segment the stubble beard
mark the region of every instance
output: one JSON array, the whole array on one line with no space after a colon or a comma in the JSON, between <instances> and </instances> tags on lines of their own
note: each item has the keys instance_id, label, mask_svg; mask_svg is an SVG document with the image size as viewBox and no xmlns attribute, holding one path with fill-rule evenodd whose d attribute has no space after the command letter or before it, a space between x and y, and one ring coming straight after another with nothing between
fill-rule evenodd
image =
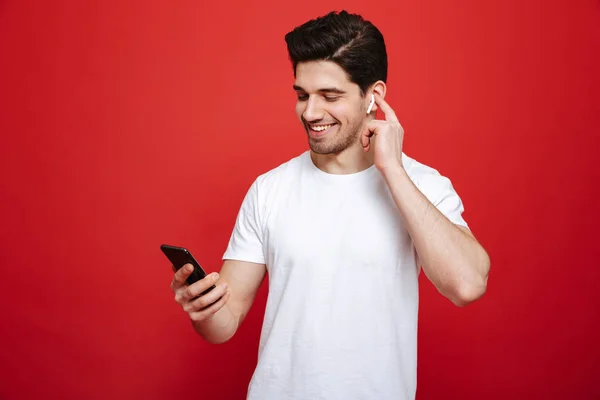
<instances>
[{"instance_id":1,"label":"stubble beard","mask_svg":"<svg viewBox=\"0 0 600 400\"><path fill-rule=\"evenodd\" d=\"M308 136L309 147L314 153L323 155L332 154L339 154L350 147L356 144L359 140L359 136L362 129L362 123L355 123L350 126L342 126L339 122L336 127L337 131L334 136L321 139L314 139ZM309 129L306 125L305 129Z\"/></svg>"}]
</instances>

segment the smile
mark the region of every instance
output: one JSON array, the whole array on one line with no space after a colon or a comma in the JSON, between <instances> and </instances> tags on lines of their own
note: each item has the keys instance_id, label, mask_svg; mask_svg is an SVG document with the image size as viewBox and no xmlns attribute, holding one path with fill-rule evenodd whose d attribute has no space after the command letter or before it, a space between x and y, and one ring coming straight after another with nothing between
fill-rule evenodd
<instances>
[{"instance_id":1,"label":"smile","mask_svg":"<svg viewBox=\"0 0 600 400\"><path fill-rule=\"evenodd\" d=\"M327 125L314 125L310 126L311 129L317 132L322 132L328 129L334 125L335 124L329 124Z\"/></svg>"}]
</instances>

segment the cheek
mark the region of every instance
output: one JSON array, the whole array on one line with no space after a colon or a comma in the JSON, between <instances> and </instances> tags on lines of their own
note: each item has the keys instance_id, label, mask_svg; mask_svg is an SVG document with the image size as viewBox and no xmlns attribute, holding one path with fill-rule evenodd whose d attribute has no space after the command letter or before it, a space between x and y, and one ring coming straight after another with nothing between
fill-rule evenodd
<instances>
[{"instance_id":1,"label":"cheek","mask_svg":"<svg viewBox=\"0 0 600 400\"><path fill-rule=\"evenodd\" d=\"M342 123L352 125L357 122L360 117L361 111L359 106L355 104L343 103L333 103L329 108L331 115L336 119Z\"/></svg>"},{"instance_id":2,"label":"cheek","mask_svg":"<svg viewBox=\"0 0 600 400\"><path fill-rule=\"evenodd\" d=\"M350 111L350 107L346 104L342 103L332 103L328 108L331 116L337 120L343 123L347 123L351 115Z\"/></svg>"},{"instance_id":3,"label":"cheek","mask_svg":"<svg viewBox=\"0 0 600 400\"><path fill-rule=\"evenodd\" d=\"M301 121L302 119L302 115L304 112L304 107L300 102L296 102L295 109L297 116Z\"/></svg>"}]
</instances>

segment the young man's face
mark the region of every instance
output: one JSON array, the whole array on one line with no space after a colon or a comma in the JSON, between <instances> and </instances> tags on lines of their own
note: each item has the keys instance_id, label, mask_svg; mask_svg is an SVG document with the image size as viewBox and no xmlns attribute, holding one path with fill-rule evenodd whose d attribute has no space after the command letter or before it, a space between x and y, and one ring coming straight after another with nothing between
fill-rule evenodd
<instances>
[{"instance_id":1,"label":"young man's face","mask_svg":"<svg viewBox=\"0 0 600 400\"><path fill-rule=\"evenodd\" d=\"M311 150L318 154L338 154L349 147L355 145L360 145L358 139L366 121L366 111L365 98L361 96L359 87L350 81L342 68L330 61L312 61L299 63L296 68L296 78L294 88L297 93L296 113L306 129Z\"/></svg>"}]
</instances>

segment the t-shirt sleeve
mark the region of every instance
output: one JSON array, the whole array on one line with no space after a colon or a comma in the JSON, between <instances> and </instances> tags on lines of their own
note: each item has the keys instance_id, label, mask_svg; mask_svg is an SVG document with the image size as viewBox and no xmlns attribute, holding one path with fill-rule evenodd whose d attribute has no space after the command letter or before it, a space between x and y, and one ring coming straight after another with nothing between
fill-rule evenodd
<instances>
[{"instance_id":1,"label":"t-shirt sleeve","mask_svg":"<svg viewBox=\"0 0 600 400\"><path fill-rule=\"evenodd\" d=\"M260 215L261 208L258 190L258 181L255 181L248 190L244 198L237 216L236 220L228 245L222 258L224 260L228 259L265 264L265 259L263 249L263 238L262 225Z\"/></svg>"},{"instance_id":2,"label":"t-shirt sleeve","mask_svg":"<svg viewBox=\"0 0 600 400\"><path fill-rule=\"evenodd\" d=\"M453 223L470 229L468 225L463 217L464 207L461 199L454 189L450 179L440 174L434 169L427 168L425 171L421 171L413 180L415 184L431 203L447 218ZM417 252L416 257L417 265L421 265L420 257Z\"/></svg>"},{"instance_id":3,"label":"t-shirt sleeve","mask_svg":"<svg viewBox=\"0 0 600 400\"><path fill-rule=\"evenodd\" d=\"M464 208L462 200L454 188L450 179L440 174L435 170L432 169L417 178L416 185L420 190L439 211L453 223L459 225L469 228L463 216Z\"/></svg>"}]
</instances>

